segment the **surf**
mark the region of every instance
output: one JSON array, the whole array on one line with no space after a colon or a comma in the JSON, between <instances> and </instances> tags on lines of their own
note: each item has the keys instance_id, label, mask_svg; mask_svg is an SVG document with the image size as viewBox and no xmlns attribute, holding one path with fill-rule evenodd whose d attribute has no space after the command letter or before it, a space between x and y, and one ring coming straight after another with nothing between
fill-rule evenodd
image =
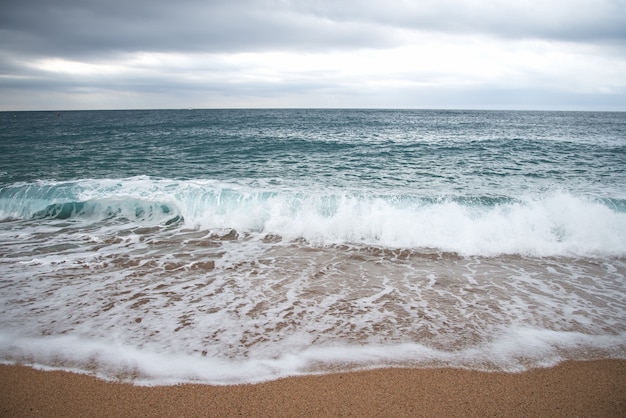
<instances>
[{"instance_id":1,"label":"surf","mask_svg":"<svg viewBox=\"0 0 626 418\"><path fill-rule=\"evenodd\" d=\"M559 191L523 196L432 196L415 193L382 193L377 190L282 188L209 180L180 180L134 177L122 179L87 179L58 182L19 183L0 188L0 218L41 222L69 221L79 224L99 223L125 223L129 226L171 226L220 233L234 230L238 236L260 239L266 236L277 236L286 241L303 240L318 246L352 244L399 248L434 248L463 255L497 256L503 254L542 256L626 256L626 201L619 199L598 199Z\"/></svg>"}]
</instances>

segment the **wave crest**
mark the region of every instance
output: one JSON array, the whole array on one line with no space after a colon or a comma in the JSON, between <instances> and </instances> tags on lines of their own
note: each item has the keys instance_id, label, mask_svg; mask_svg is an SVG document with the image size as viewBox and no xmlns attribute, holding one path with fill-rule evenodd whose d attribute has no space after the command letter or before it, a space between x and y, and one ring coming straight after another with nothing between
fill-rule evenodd
<instances>
[{"instance_id":1,"label":"wave crest","mask_svg":"<svg viewBox=\"0 0 626 418\"><path fill-rule=\"evenodd\" d=\"M23 184L0 189L0 214L2 218L46 220L75 219L90 221L119 221L142 224L178 224L193 228L211 231L235 230L242 236L279 236L286 240L303 239L314 245L356 244L395 248L432 248L464 255L484 255L517 254L539 256L565 255L572 256L621 256L626 254L626 202L619 199L593 199L561 192L533 196L468 196L454 197L422 196L418 194L379 194L369 191L274 189L208 181L157 180L143 177L119 180L83 180L74 182Z\"/></svg>"}]
</instances>

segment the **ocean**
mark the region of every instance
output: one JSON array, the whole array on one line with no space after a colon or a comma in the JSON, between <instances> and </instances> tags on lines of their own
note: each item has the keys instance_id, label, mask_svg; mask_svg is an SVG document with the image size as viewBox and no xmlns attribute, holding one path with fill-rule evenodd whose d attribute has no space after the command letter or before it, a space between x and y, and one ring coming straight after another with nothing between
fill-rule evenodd
<instances>
[{"instance_id":1,"label":"ocean","mask_svg":"<svg viewBox=\"0 0 626 418\"><path fill-rule=\"evenodd\" d=\"M145 385L185 383L231 384L260 382L287 376L388 367L449 367L512 372L550 366L569 359L626 358L626 113L412 110L193 110L0 112L0 363L75 371Z\"/></svg>"}]
</instances>

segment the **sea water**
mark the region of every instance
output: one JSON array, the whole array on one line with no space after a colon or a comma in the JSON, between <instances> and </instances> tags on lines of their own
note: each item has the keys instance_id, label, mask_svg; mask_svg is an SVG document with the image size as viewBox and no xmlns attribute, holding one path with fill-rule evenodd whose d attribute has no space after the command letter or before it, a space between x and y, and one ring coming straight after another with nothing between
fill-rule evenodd
<instances>
[{"instance_id":1,"label":"sea water","mask_svg":"<svg viewBox=\"0 0 626 418\"><path fill-rule=\"evenodd\" d=\"M165 110L151 111L3 112L0 120L0 361L90 373L106 379L125 379L142 385L193 382L224 384L264 381L285 376L380 367L446 367L514 371L552 365L567 359L626 358L626 113L562 112L370 110Z\"/></svg>"}]
</instances>

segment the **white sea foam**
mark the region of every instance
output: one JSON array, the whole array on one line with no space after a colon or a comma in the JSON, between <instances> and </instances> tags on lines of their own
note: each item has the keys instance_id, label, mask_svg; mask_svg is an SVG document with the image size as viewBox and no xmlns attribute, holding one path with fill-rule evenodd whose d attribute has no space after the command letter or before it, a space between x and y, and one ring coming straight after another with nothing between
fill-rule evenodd
<instances>
[{"instance_id":1,"label":"white sea foam","mask_svg":"<svg viewBox=\"0 0 626 418\"><path fill-rule=\"evenodd\" d=\"M519 327L482 345L455 351L445 351L413 343L382 345L333 345L305 348L298 352L286 351L277 357L261 354L237 361L151 351L113 341L88 339L72 336L61 336L32 338L16 336L0 330L0 357L5 364L11 364L13 358L38 368L67 370L92 374L107 380L128 380L140 385L164 385L193 382L218 385L260 382L290 376L328 372L334 370L350 370L389 366L404 367L442 367L471 368L477 370L519 372L532 367L550 367L568 358L567 353L594 350L606 357L624 358L626 335L594 336L572 332L559 332Z\"/></svg>"},{"instance_id":2,"label":"white sea foam","mask_svg":"<svg viewBox=\"0 0 626 418\"><path fill-rule=\"evenodd\" d=\"M4 191L0 204L0 218L27 218L38 215L57 214L65 203L65 212L74 211L85 223L100 219L121 218L140 223L157 225L184 219L185 226L210 230L235 230L241 234L272 234L288 239L304 239L319 245L346 244L354 243L399 248L435 248L467 255L519 254L541 256L561 255L580 256L608 255L619 256L626 254L626 213L597 200L561 192L506 198L434 198L417 194L383 195L365 191L355 192L331 190L272 190L206 180L183 181L161 180L140 177L122 180L86 180L74 182L20 185Z\"/></svg>"},{"instance_id":3,"label":"white sea foam","mask_svg":"<svg viewBox=\"0 0 626 418\"><path fill-rule=\"evenodd\" d=\"M162 236L162 232L131 236L105 245L94 243L96 249L32 244L8 244L12 251L0 264L2 273L0 302L4 307L0 337L0 360L89 372L104 378L124 377L145 385L191 381L221 384L261 381L296 374L388 366L446 366L515 371L549 365L567 358L626 357L626 331L622 319L626 313L623 296L626 262L618 259L606 261L507 257L485 258L385 249L377 247L312 247L308 245L211 238L200 230L181 234ZM29 245L35 246L36 259L31 256Z\"/></svg>"}]
</instances>

